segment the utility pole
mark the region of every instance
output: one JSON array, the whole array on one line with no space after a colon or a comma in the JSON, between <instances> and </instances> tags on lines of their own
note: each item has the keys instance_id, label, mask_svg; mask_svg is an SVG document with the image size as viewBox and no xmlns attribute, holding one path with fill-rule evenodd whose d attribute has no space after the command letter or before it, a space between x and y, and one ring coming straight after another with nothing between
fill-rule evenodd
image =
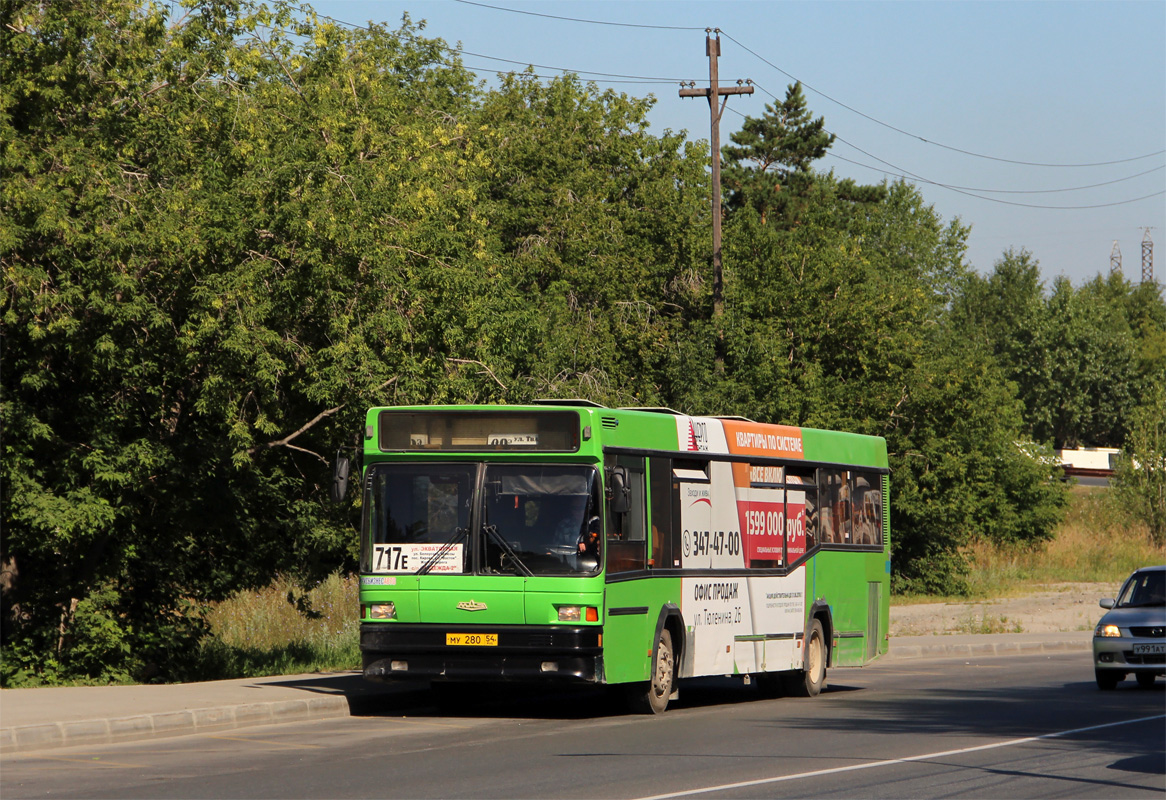
<instances>
[{"instance_id":1,"label":"utility pole","mask_svg":"<svg viewBox=\"0 0 1166 800\"><path fill-rule=\"evenodd\" d=\"M1150 234L1151 227L1144 227L1144 236L1141 247L1142 255L1142 283L1151 283L1154 281L1153 270L1153 244Z\"/></svg>"},{"instance_id":2,"label":"utility pole","mask_svg":"<svg viewBox=\"0 0 1166 800\"><path fill-rule=\"evenodd\" d=\"M1122 271L1122 257L1119 245L1117 240L1114 240L1110 258L1110 270L1111 274L1120 274Z\"/></svg>"},{"instance_id":3,"label":"utility pole","mask_svg":"<svg viewBox=\"0 0 1166 800\"><path fill-rule=\"evenodd\" d=\"M746 95L754 93L753 85L742 86L739 80L737 87L719 88L717 59L721 51L719 29L706 29L706 54L709 59L709 89L693 89L694 83L689 83L689 88L680 88L679 97L707 97L710 109L712 184L713 260L713 316L718 338L717 344L716 365L718 373L723 370L723 340L722 319L724 307L723 269L721 239L721 173L719 123L729 95Z\"/></svg>"}]
</instances>

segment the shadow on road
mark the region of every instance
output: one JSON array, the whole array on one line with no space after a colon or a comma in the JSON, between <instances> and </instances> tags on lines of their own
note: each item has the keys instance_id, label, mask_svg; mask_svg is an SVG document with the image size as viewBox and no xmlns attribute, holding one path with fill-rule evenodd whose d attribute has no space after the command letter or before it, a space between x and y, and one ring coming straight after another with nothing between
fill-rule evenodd
<instances>
[{"instance_id":1,"label":"shadow on road","mask_svg":"<svg viewBox=\"0 0 1166 800\"><path fill-rule=\"evenodd\" d=\"M271 685L298 689L313 694L344 695L353 716L364 717L411 715L420 716L543 719L587 719L630 715L624 686L554 687L499 683L377 683L364 680L359 671L326 676L273 681ZM767 699L755 685L745 685L740 677L691 678L680 683L679 697L670 704L670 710L741 704ZM861 691L860 687L843 684L829 684L823 694L831 695Z\"/></svg>"}]
</instances>

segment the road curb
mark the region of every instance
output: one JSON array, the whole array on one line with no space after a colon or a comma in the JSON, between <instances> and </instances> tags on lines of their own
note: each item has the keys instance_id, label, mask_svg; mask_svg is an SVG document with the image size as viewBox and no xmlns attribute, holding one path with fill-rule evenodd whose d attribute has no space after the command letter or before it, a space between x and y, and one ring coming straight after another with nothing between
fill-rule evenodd
<instances>
[{"instance_id":1,"label":"road curb","mask_svg":"<svg viewBox=\"0 0 1166 800\"><path fill-rule=\"evenodd\" d=\"M350 700L338 694L297 700L286 700L210 707L104 719L94 719L0 728L0 754L4 754L65 747L86 746L232 730L255 726L350 716Z\"/></svg>"},{"instance_id":2,"label":"road curb","mask_svg":"<svg viewBox=\"0 0 1166 800\"><path fill-rule=\"evenodd\" d=\"M884 658L891 660L901 660L925 658L949 658L983 656L1032 655L1043 653L1058 653L1072 651L1089 651L1092 647L1091 640L1067 640L1028 642L937 643L902 645L893 644Z\"/></svg>"}]
</instances>

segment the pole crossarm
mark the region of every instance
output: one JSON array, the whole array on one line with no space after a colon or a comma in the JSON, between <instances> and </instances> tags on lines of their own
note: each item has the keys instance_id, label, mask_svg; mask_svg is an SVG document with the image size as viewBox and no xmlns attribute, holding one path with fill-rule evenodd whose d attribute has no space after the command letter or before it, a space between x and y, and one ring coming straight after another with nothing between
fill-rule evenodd
<instances>
[{"instance_id":1,"label":"pole crossarm","mask_svg":"<svg viewBox=\"0 0 1166 800\"><path fill-rule=\"evenodd\" d=\"M754 86L739 86L737 87L719 88L716 90L718 95L745 95L754 93ZM707 89L681 89L678 96L685 97L706 97L711 96L712 90Z\"/></svg>"}]
</instances>

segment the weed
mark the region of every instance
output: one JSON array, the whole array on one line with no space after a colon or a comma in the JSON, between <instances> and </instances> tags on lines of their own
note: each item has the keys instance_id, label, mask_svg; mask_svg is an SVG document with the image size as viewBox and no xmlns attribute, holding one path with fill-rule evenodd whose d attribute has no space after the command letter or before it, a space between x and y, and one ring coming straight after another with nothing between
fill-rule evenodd
<instances>
[{"instance_id":1,"label":"weed","mask_svg":"<svg viewBox=\"0 0 1166 800\"><path fill-rule=\"evenodd\" d=\"M289 578L281 576L261 590L240 592L212 607L206 616L211 633L203 640L186 680L203 680L353 669L360 666L357 578L334 574L306 592Z\"/></svg>"},{"instance_id":2,"label":"weed","mask_svg":"<svg viewBox=\"0 0 1166 800\"><path fill-rule=\"evenodd\" d=\"M977 615L974 611L970 611L957 622L956 633L975 634L1022 633L1023 629L1022 625L1016 621L1010 622L1005 615L995 616L985 614Z\"/></svg>"},{"instance_id":3,"label":"weed","mask_svg":"<svg viewBox=\"0 0 1166 800\"><path fill-rule=\"evenodd\" d=\"M1128 516L1113 493L1076 487L1073 491L1067 516L1052 540L1033 547L1002 546L981 541L973 543L964 551L970 565L969 584L971 597L999 597L1029 593L1034 585L1058 583L1111 583L1117 585L1136 567L1163 562L1162 549L1153 543L1148 528Z\"/></svg>"}]
</instances>

